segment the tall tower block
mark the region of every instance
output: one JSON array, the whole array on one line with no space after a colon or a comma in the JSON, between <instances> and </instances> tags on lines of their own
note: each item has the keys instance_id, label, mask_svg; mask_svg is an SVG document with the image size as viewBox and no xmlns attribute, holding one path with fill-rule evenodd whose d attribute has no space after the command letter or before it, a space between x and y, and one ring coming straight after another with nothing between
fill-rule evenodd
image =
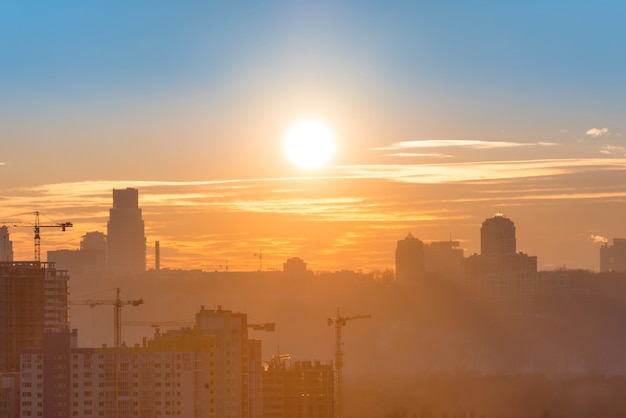
<instances>
[{"instance_id":1,"label":"tall tower block","mask_svg":"<svg viewBox=\"0 0 626 418\"><path fill-rule=\"evenodd\" d=\"M424 245L422 241L415 238L410 232L404 240L398 240L395 254L396 264L396 280L400 282L416 284L421 282L423 278L425 269L424 249Z\"/></svg>"},{"instance_id":2,"label":"tall tower block","mask_svg":"<svg viewBox=\"0 0 626 418\"><path fill-rule=\"evenodd\" d=\"M146 241L144 231L144 223L142 219L142 211L138 205L138 190L133 188L119 189L113 189L113 206L110 210L110 217L107 227L107 242L108 250L107 269L111 273L119 275L126 275L140 273L145 271L146 257Z\"/></svg>"},{"instance_id":3,"label":"tall tower block","mask_svg":"<svg viewBox=\"0 0 626 418\"><path fill-rule=\"evenodd\" d=\"M500 256L513 254L517 254L516 245L516 230L513 222L502 214L496 214L494 217L487 219L482 223L481 232L481 256Z\"/></svg>"}]
</instances>

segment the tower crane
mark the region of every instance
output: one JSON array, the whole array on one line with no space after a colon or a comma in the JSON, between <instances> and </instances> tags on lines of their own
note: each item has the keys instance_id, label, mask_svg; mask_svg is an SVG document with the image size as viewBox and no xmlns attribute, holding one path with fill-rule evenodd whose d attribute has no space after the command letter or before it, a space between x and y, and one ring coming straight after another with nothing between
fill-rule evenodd
<instances>
[{"instance_id":1,"label":"tower crane","mask_svg":"<svg viewBox=\"0 0 626 418\"><path fill-rule=\"evenodd\" d=\"M336 418L342 418L342 382L343 360L344 354L343 349L342 328L347 325L347 321L361 319L366 319L371 318L371 315L342 316L338 307L336 317L328 317L327 322L328 326L335 325L335 356L336 378Z\"/></svg>"},{"instance_id":2,"label":"tower crane","mask_svg":"<svg viewBox=\"0 0 626 418\"><path fill-rule=\"evenodd\" d=\"M112 300L70 300L70 304L77 305L87 305L93 308L94 307L100 305L113 305L114 309L114 347L121 347L121 334L122 329L121 325L122 323L121 319L122 307L127 306L132 306L136 307L142 305L144 302L142 298L134 300L120 300L120 288L116 288L116 298Z\"/></svg>"},{"instance_id":3,"label":"tower crane","mask_svg":"<svg viewBox=\"0 0 626 418\"><path fill-rule=\"evenodd\" d=\"M59 223L57 222L46 224L40 223L40 212L36 210L33 214L35 215L35 223L25 223L21 222L11 223L5 223L4 226L15 227L32 227L34 230L34 260L38 262L41 260L40 251L41 241L40 232L40 228L61 228L63 232L68 228L74 225L70 222Z\"/></svg>"},{"instance_id":4,"label":"tower crane","mask_svg":"<svg viewBox=\"0 0 626 418\"><path fill-rule=\"evenodd\" d=\"M192 327L196 325L194 322L178 321L124 321L122 325L146 326L150 326L156 329L163 327ZM247 324L247 327L253 330L271 332L275 332L275 323L261 323L259 324Z\"/></svg>"}]
</instances>

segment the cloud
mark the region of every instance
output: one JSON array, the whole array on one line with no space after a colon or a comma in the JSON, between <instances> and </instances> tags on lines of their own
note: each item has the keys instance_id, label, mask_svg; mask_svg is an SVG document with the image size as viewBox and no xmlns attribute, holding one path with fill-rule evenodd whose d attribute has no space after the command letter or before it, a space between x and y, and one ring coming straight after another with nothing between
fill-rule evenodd
<instances>
[{"instance_id":1,"label":"cloud","mask_svg":"<svg viewBox=\"0 0 626 418\"><path fill-rule=\"evenodd\" d=\"M374 148L373 150L381 150L386 151L401 150L419 148L431 148L454 147L459 147L479 149L510 148L528 146L553 146L557 143L543 142L522 142L500 141L468 140L419 140L415 141L405 141L395 143L389 147Z\"/></svg>"},{"instance_id":2,"label":"cloud","mask_svg":"<svg viewBox=\"0 0 626 418\"><path fill-rule=\"evenodd\" d=\"M592 128L586 131L586 135L596 138L604 135L608 133L608 128L600 128L602 129L596 128Z\"/></svg>"},{"instance_id":3,"label":"cloud","mask_svg":"<svg viewBox=\"0 0 626 418\"><path fill-rule=\"evenodd\" d=\"M621 146L609 145L604 145L600 147L600 153L606 155L611 155L626 156L626 147Z\"/></svg>"},{"instance_id":4,"label":"cloud","mask_svg":"<svg viewBox=\"0 0 626 418\"><path fill-rule=\"evenodd\" d=\"M445 158L449 158L453 156L451 155L444 154L438 153L424 153L404 152L399 152L395 153L385 154L385 156L390 157L424 157Z\"/></svg>"},{"instance_id":5,"label":"cloud","mask_svg":"<svg viewBox=\"0 0 626 418\"><path fill-rule=\"evenodd\" d=\"M607 243L608 241L608 239L602 236L593 234L588 238L591 240L595 243Z\"/></svg>"}]
</instances>

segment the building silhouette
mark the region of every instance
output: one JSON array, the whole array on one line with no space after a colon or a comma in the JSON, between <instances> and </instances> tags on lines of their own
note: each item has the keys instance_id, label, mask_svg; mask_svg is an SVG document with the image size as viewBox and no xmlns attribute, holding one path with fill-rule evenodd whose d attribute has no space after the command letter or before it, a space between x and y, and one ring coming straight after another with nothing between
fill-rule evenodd
<instances>
[{"instance_id":1,"label":"building silhouette","mask_svg":"<svg viewBox=\"0 0 626 418\"><path fill-rule=\"evenodd\" d=\"M518 252L516 248L516 232L514 223L502 214L497 214L493 217L487 219L482 223L481 232L481 254L468 257L465 261L465 281L468 286L485 294L515 296L529 296L538 294L541 290L537 268L537 257Z\"/></svg>"},{"instance_id":2,"label":"building silhouette","mask_svg":"<svg viewBox=\"0 0 626 418\"><path fill-rule=\"evenodd\" d=\"M13 261L13 247L12 242L9 237L8 227L4 226L0 226L0 262L9 262Z\"/></svg>"},{"instance_id":3,"label":"building silhouette","mask_svg":"<svg viewBox=\"0 0 626 418\"><path fill-rule=\"evenodd\" d=\"M613 245L609 245L606 242L600 249L600 272L626 272L626 238L613 238Z\"/></svg>"},{"instance_id":4,"label":"building silhouette","mask_svg":"<svg viewBox=\"0 0 626 418\"><path fill-rule=\"evenodd\" d=\"M107 270L114 275L130 275L144 272L146 267L146 241L144 233L144 222L142 218L142 211L138 204L138 190L133 188L119 189L113 189L113 206L110 210L110 217L107 226Z\"/></svg>"},{"instance_id":5,"label":"building silhouette","mask_svg":"<svg viewBox=\"0 0 626 418\"><path fill-rule=\"evenodd\" d=\"M44 332L63 332L69 328L69 309L68 300L69 292L68 288L69 278L67 271L57 270L54 263L30 262L0 262L0 372L19 370L19 356L22 349L29 348L37 348L42 346Z\"/></svg>"},{"instance_id":6,"label":"building silhouette","mask_svg":"<svg viewBox=\"0 0 626 418\"><path fill-rule=\"evenodd\" d=\"M334 418L334 371L331 364L323 364L319 362L303 361L296 361L294 365L289 365L281 355L275 355L270 362L263 373L263 418L289 418L293 417L306 418Z\"/></svg>"},{"instance_id":7,"label":"building silhouette","mask_svg":"<svg viewBox=\"0 0 626 418\"><path fill-rule=\"evenodd\" d=\"M408 284L419 284L423 279L425 271L424 246L423 242L409 233L405 239L398 241L395 253L396 269L396 281Z\"/></svg>"},{"instance_id":8,"label":"building silhouette","mask_svg":"<svg viewBox=\"0 0 626 418\"><path fill-rule=\"evenodd\" d=\"M302 259L298 257L294 257L287 259L283 265L283 270L284 274L290 277L298 278L307 277L309 274L306 262Z\"/></svg>"},{"instance_id":9,"label":"building silhouette","mask_svg":"<svg viewBox=\"0 0 626 418\"><path fill-rule=\"evenodd\" d=\"M91 277L98 276L105 272L106 268L106 260L107 248L106 237L102 232L88 232L82 237L79 250L55 250L47 252L47 260L56 264L57 268L67 270L68 269L73 278L84 277Z\"/></svg>"},{"instance_id":10,"label":"building silhouette","mask_svg":"<svg viewBox=\"0 0 626 418\"><path fill-rule=\"evenodd\" d=\"M459 241L453 241L437 241L426 244L424 246L425 271L433 276L444 279L455 281L461 281L464 273L464 252L460 245Z\"/></svg>"}]
</instances>

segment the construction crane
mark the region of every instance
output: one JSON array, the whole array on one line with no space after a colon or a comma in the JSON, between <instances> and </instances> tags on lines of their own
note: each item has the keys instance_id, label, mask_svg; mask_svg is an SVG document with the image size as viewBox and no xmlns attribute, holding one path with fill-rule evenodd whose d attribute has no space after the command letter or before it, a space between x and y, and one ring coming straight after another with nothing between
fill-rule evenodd
<instances>
[{"instance_id":1,"label":"construction crane","mask_svg":"<svg viewBox=\"0 0 626 418\"><path fill-rule=\"evenodd\" d=\"M41 224L39 216L40 216L40 212L38 210L31 214L35 215L35 223L25 223L21 222L11 223L7 222L2 226L17 227L32 227L34 230L34 261L41 262L40 247L41 245L40 228L61 228L63 232L68 228L74 225L70 222L59 223L57 222L46 224Z\"/></svg>"},{"instance_id":2,"label":"construction crane","mask_svg":"<svg viewBox=\"0 0 626 418\"><path fill-rule=\"evenodd\" d=\"M359 315L346 317L341 315L338 307L336 317L328 317L327 322L328 326L335 325L335 357L336 379L336 418L342 418L342 382L343 360L344 354L343 349L342 328L347 325L347 321L361 319L371 318L371 315Z\"/></svg>"},{"instance_id":3,"label":"construction crane","mask_svg":"<svg viewBox=\"0 0 626 418\"><path fill-rule=\"evenodd\" d=\"M132 306L136 307L142 305L144 302L142 298L134 300L120 300L120 288L116 288L116 298L113 300L70 300L70 304L77 305L87 305L93 308L94 307L100 305L113 305L114 309L114 347L121 347L122 322L121 319L122 307L127 306Z\"/></svg>"},{"instance_id":4,"label":"construction crane","mask_svg":"<svg viewBox=\"0 0 626 418\"><path fill-rule=\"evenodd\" d=\"M193 327L197 325L193 322L177 321L124 321L123 325L150 326L156 329L163 327ZM271 332L275 332L275 323L263 323L261 324L247 324L247 327L253 330Z\"/></svg>"}]
</instances>

